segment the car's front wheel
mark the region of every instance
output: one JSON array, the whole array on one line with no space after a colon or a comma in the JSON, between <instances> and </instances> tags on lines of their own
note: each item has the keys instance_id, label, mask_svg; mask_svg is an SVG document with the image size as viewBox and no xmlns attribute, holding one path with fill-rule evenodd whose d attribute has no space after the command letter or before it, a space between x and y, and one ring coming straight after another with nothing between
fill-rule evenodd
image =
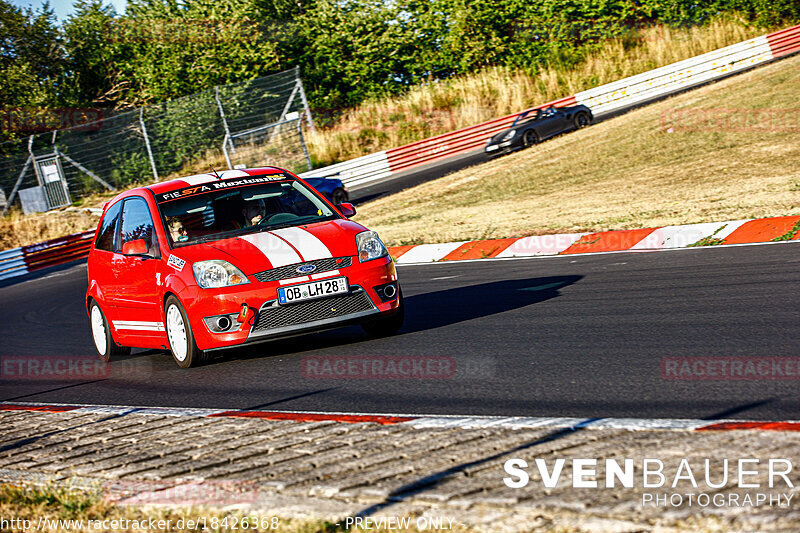
<instances>
[{"instance_id":1,"label":"car's front wheel","mask_svg":"<svg viewBox=\"0 0 800 533\"><path fill-rule=\"evenodd\" d=\"M383 337L395 334L402 326L404 322L404 302L401 288L398 297L398 307L390 315L381 317L373 321L362 324L362 327L367 334L372 337Z\"/></svg>"},{"instance_id":2,"label":"car's front wheel","mask_svg":"<svg viewBox=\"0 0 800 533\"><path fill-rule=\"evenodd\" d=\"M180 368L187 368L201 363L204 359L204 352L197 347L188 318L184 309L177 298L173 296L169 296L166 301L165 306L165 325L170 348L173 358Z\"/></svg>"},{"instance_id":3,"label":"car's front wheel","mask_svg":"<svg viewBox=\"0 0 800 533\"><path fill-rule=\"evenodd\" d=\"M539 142L539 138L535 130L526 130L523 135L523 143L524 147L529 147Z\"/></svg>"},{"instance_id":4,"label":"car's front wheel","mask_svg":"<svg viewBox=\"0 0 800 533\"><path fill-rule=\"evenodd\" d=\"M348 195L345 190L341 188L337 188L337 189L333 191L331 198L332 198L332 203L335 205L348 202L349 200Z\"/></svg>"},{"instance_id":5,"label":"car's front wheel","mask_svg":"<svg viewBox=\"0 0 800 533\"><path fill-rule=\"evenodd\" d=\"M90 319L92 335L96 350L101 360L109 362L112 356L130 355L131 347L123 347L118 345L114 340L106 319L99 306L96 301L92 301L90 305Z\"/></svg>"}]
</instances>

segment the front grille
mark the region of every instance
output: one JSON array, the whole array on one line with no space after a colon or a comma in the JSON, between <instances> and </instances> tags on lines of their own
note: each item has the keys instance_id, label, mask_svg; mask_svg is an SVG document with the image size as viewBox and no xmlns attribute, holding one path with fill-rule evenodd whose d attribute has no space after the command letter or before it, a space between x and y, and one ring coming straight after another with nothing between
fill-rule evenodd
<instances>
[{"instance_id":1,"label":"front grille","mask_svg":"<svg viewBox=\"0 0 800 533\"><path fill-rule=\"evenodd\" d=\"M374 309L373 305L365 290L359 289L347 294L284 306L274 305L261 307L251 332L275 329L307 323L320 320L331 319Z\"/></svg>"},{"instance_id":2,"label":"front grille","mask_svg":"<svg viewBox=\"0 0 800 533\"><path fill-rule=\"evenodd\" d=\"M304 275L297 272L297 268L306 265L313 265L317 268L309 274L315 274L348 267L351 266L352 258L350 256L337 258L328 258L283 266L260 272L253 275L259 282L267 282L298 277Z\"/></svg>"}]
</instances>

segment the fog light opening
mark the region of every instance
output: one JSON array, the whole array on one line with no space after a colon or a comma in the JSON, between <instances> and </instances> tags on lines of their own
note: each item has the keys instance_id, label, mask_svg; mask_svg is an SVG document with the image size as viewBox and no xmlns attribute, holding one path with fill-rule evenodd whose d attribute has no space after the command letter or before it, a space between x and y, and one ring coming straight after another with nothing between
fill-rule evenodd
<instances>
[{"instance_id":1,"label":"fog light opening","mask_svg":"<svg viewBox=\"0 0 800 533\"><path fill-rule=\"evenodd\" d=\"M225 331L229 329L232 324L231 319L227 316L219 316L216 321L216 325L221 331Z\"/></svg>"},{"instance_id":2,"label":"fog light opening","mask_svg":"<svg viewBox=\"0 0 800 533\"><path fill-rule=\"evenodd\" d=\"M387 285L384 289L383 291L386 298L392 298L395 296L396 292L394 285Z\"/></svg>"}]
</instances>

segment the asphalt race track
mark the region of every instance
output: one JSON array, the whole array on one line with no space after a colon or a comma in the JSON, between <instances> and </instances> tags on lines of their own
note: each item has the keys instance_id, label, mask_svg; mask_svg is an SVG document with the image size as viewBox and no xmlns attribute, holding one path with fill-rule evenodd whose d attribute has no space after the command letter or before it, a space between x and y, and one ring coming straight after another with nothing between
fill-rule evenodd
<instances>
[{"instance_id":1,"label":"asphalt race track","mask_svg":"<svg viewBox=\"0 0 800 533\"><path fill-rule=\"evenodd\" d=\"M539 416L800 419L799 376L766 380L678 380L662 378L662 359L678 357L800 357L800 246L793 244L694 249L654 253L623 253L516 260L442 263L398 268L407 302L407 322L398 336L370 341L357 326L223 352L207 365L185 371L176 367L168 353L138 350L103 373L63 379L10 376L1 364L0 400L9 401L347 412ZM0 355L4 361L25 356L55 358L95 357L83 302L87 282L85 265L78 265L0 288ZM334 379L305 371L312 359L320 370L325 361L383 363L403 356L428 366L425 373L403 379L365 377L356 373Z\"/></svg>"}]
</instances>

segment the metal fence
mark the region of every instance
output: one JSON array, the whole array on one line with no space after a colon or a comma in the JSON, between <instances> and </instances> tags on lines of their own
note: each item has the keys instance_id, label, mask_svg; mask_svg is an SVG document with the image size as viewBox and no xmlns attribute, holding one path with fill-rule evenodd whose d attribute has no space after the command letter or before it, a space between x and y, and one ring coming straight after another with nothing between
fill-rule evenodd
<instances>
[{"instance_id":1,"label":"metal fence","mask_svg":"<svg viewBox=\"0 0 800 533\"><path fill-rule=\"evenodd\" d=\"M20 140L0 144L0 189L8 199L9 207L18 197L33 198L38 195L41 204L48 208L55 208L102 189L120 189L135 183L162 179L174 172L190 173L193 167L227 162L230 168L233 160L241 160L249 166L278 165L299 172L312 169L302 132L301 124L314 129L298 68L245 82L216 87L190 96L107 116L95 122L60 130L32 135ZM246 145L246 158L236 156L237 144ZM261 131L271 131L270 135L255 135ZM224 156L229 151L234 157Z\"/></svg>"}]
</instances>

